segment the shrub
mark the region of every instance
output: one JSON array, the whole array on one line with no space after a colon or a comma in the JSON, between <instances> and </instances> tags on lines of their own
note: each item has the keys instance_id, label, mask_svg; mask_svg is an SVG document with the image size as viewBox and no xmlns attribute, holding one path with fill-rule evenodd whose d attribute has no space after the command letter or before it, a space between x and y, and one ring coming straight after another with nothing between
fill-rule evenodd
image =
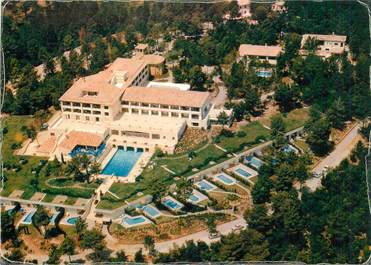
<instances>
[{"instance_id":1,"label":"shrub","mask_svg":"<svg viewBox=\"0 0 371 265\"><path fill-rule=\"evenodd\" d=\"M11 147L12 150L18 149L21 145L20 143L12 143L10 147Z\"/></svg>"},{"instance_id":2,"label":"shrub","mask_svg":"<svg viewBox=\"0 0 371 265\"><path fill-rule=\"evenodd\" d=\"M236 135L238 135L236 136L241 138L246 136L246 132L242 131L238 131Z\"/></svg>"},{"instance_id":3,"label":"shrub","mask_svg":"<svg viewBox=\"0 0 371 265\"><path fill-rule=\"evenodd\" d=\"M222 129L220 133L221 136L227 137L230 138L228 137L233 137L234 135L234 134L231 130L223 129Z\"/></svg>"}]
</instances>

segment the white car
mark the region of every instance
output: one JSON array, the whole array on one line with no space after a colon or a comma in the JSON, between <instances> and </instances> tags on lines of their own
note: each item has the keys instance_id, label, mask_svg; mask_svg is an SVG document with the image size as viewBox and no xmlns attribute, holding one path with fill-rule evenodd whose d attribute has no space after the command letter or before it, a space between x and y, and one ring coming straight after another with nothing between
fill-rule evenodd
<instances>
[{"instance_id":1,"label":"white car","mask_svg":"<svg viewBox=\"0 0 371 265\"><path fill-rule=\"evenodd\" d=\"M209 239L213 239L218 238L220 237L220 233L218 232L214 233L209 233L209 237L208 235Z\"/></svg>"},{"instance_id":2,"label":"white car","mask_svg":"<svg viewBox=\"0 0 371 265\"><path fill-rule=\"evenodd\" d=\"M243 226L240 224L236 224L232 229L232 231L238 231L243 229Z\"/></svg>"}]
</instances>

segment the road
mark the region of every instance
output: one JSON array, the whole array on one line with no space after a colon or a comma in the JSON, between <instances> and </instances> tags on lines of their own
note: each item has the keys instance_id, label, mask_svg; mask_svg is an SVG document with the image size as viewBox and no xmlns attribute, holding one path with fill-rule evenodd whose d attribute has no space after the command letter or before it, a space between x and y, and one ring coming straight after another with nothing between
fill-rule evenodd
<instances>
[{"instance_id":1,"label":"road","mask_svg":"<svg viewBox=\"0 0 371 265\"><path fill-rule=\"evenodd\" d=\"M176 246L181 246L187 241L191 240L195 241L203 241L208 244L219 240L219 238L213 239L209 239L209 234L207 230L204 230L199 232L192 234L176 239L163 242L157 243L155 245L156 250L160 252L167 252L172 249ZM126 254L133 255L141 248L144 250L144 244L119 244L116 239L112 237L107 234L108 236L106 237L107 247L114 250L124 250ZM245 228L247 224L246 223L243 217L238 217L237 219L227 223L222 224L217 226L217 230L223 235L225 235L233 231L234 225L240 225Z\"/></svg>"},{"instance_id":2,"label":"road","mask_svg":"<svg viewBox=\"0 0 371 265\"><path fill-rule=\"evenodd\" d=\"M319 164L315 166L312 172L318 174L323 171L325 167L333 168L339 165L341 161L348 157L351 151L360 139L360 135L358 134L359 124L355 125L351 130L335 148L329 155L322 160ZM319 177L317 178L312 178L307 180L305 184L308 187L313 191L321 185L321 178Z\"/></svg>"},{"instance_id":3,"label":"road","mask_svg":"<svg viewBox=\"0 0 371 265\"><path fill-rule=\"evenodd\" d=\"M212 100L213 103L216 108L223 107L224 105L224 104L228 98L227 95L227 90L223 82L220 78L221 77L217 76L213 78L213 80L217 85L218 83L218 89L219 89L218 93Z\"/></svg>"}]
</instances>

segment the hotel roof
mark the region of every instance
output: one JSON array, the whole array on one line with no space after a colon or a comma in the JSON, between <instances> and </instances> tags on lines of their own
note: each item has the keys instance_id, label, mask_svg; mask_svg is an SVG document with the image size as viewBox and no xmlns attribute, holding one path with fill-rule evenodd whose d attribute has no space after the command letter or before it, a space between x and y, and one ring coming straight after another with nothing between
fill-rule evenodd
<instances>
[{"instance_id":1,"label":"hotel roof","mask_svg":"<svg viewBox=\"0 0 371 265\"><path fill-rule=\"evenodd\" d=\"M210 95L208 92L190 91L183 91L176 89L172 88L146 87L127 87L122 97L122 101L129 101L147 103L168 105L172 105L190 107L201 107L205 104L208 99Z\"/></svg>"},{"instance_id":2,"label":"hotel roof","mask_svg":"<svg viewBox=\"0 0 371 265\"><path fill-rule=\"evenodd\" d=\"M239 48L239 55L242 56L261 56L276 57L281 53L282 49L280 46L273 46L261 45L241 44Z\"/></svg>"},{"instance_id":3,"label":"hotel roof","mask_svg":"<svg viewBox=\"0 0 371 265\"><path fill-rule=\"evenodd\" d=\"M67 134L65 139L61 142L60 147L61 147L68 150L72 150L75 146L79 145L84 146L88 146L99 147L103 140L103 139L102 135L97 134L88 132L76 131L72 131Z\"/></svg>"},{"instance_id":4,"label":"hotel roof","mask_svg":"<svg viewBox=\"0 0 371 265\"><path fill-rule=\"evenodd\" d=\"M305 44L306 39L310 37L322 41L332 41L345 42L347 37L347 36L342 35L328 34L330 35L318 34L304 34L302 39L304 42Z\"/></svg>"},{"instance_id":5,"label":"hotel roof","mask_svg":"<svg viewBox=\"0 0 371 265\"><path fill-rule=\"evenodd\" d=\"M104 70L99 72L96 74L80 78L64 93L60 99L62 101L67 101L97 104L111 104L121 96L125 87L129 86L146 65L145 60L135 59L118 58ZM124 72L127 78L120 88L110 82L117 71Z\"/></svg>"}]
</instances>

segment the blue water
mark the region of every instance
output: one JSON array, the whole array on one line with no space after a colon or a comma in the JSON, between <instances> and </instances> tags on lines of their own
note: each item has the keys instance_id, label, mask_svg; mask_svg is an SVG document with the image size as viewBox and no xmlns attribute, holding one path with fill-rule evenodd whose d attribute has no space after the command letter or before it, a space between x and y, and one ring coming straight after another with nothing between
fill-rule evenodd
<instances>
[{"instance_id":1,"label":"blue water","mask_svg":"<svg viewBox=\"0 0 371 265\"><path fill-rule=\"evenodd\" d=\"M98 149L93 148L95 147L87 147L79 146L79 145L74 148L69 154L72 157L74 157L78 155L87 154L88 156L92 156L97 157L101 154L104 149L106 145L105 144L101 144L98 148Z\"/></svg>"},{"instance_id":2,"label":"blue water","mask_svg":"<svg viewBox=\"0 0 371 265\"><path fill-rule=\"evenodd\" d=\"M245 177L247 177L251 176L251 174L243 169L242 168L238 168L234 170L236 171L234 172L236 172L241 175Z\"/></svg>"},{"instance_id":3,"label":"blue water","mask_svg":"<svg viewBox=\"0 0 371 265\"><path fill-rule=\"evenodd\" d=\"M261 70L263 71L258 71L257 70L256 75L260 77L267 78L272 76L272 72L270 71L265 71Z\"/></svg>"},{"instance_id":4,"label":"blue water","mask_svg":"<svg viewBox=\"0 0 371 265\"><path fill-rule=\"evenodd\" d=\"M259 169L263 164L263 162L257 158L253 156L249 157L246 157L246 159L247 163L253 166L257 169Z\"/></svg>"},{"instance_id":5,"label":"blue water","mask_svg":"<svg viewBox=\"0 0 371 265\"><path fill-rule=\"evenodd\" d=\"M68 218L67 221L68 224L75 225L77 221L79 218L80 217L70 217L72 218Z\"/></svg>"},{"instance_id":6,"label":"blue water","mask_svg":"<svg viewBox=\"0 0 371 265\"><path fill-rule=\"evenodd\" d=\"M296 148L292 147L294 146L288 145L284 147L282 151L286 153L295 152L297 151Z\"/></svg>"},{"instance_id":7,"label":"blue water","mask_svg":"<svg viewBox=\"0 0 371 265\"><path fill-rule=\"evenodd\" d=\"M156 217L160 215L160 214L159 210L154 207L150 205L147 205L143 207L143 211L148 215L152 217Z\"/></svg>"},{"instance_id":8,"label":"blue water","mask_svg":"<svg viewBox=\"0 0 371 265\"><path fill-rule=\"evenodd\" d=\"M32 222L32 218L35 212L36 211L31 211L33 212L29 212L25 218L23 219L22 223L25 224L31 224Z\"/></svg>"},{"instance_id":9,"label":"blue water","mask_svg":"<svg viewBox=\"0 0 371 265\"><path fill-rule=\"evenodd\" d=\"M215 177L224 183L229 185L234 183L235 182L234 179L231 178L222 174Z\"/></svg>"},{"instance_id":10,"label":"blue water","mask_svg":"<svg viewBox=\"0 0 371 265\"><path fill-rule=\"evenodd\" d=\"M212 186L207 182L203 180L201 180L198 184L198 185L201 190L205 190L209 191L214 189L214 187Z\"/></svg>"},{"instance_id":11,"label":"blue water","mask_svg":"<svg viewBox=\"0 0 371 265\"><path fill-rule=\"evenodd\" d=\"M181 204L180 206L177 202L170 199L166 199L161 203L164 205L174 210L179 209L181 208Z\"/></svg>"},{"instance_id":12,"label":"blue water","mask_svg":"<svg viewBox=\"0 0 371 265\"><path fill-rule=\"evenodd\" d=\"M200 198L193 194L192 193L189 197L189 201L190 200L193 202L197 202L201 199Z\"/></svg>"},{"instance_id":13,"label":"blue water","mask_svg":"<svg viewBox=\"0 0 371 265\"><path fill-rule=\"evenodd\" d=\"M101 174L106 175L111 175L115 176L124 177L128 176L135 164L138 160L142 153L143 152L138 152L130 150L131 151L126 151L122 149L119 148L105 167L101 173Z\"/></svg>"},{"instance_id":14,"label":"blue water","mask_svg":"<svg viewBox=\"0 0 371 265\"><path fill-rule=\"evenodd\" d=\"M134 217L130 217L126 216L123 218L123 222L128 225L135 225L140 224L146 222L146 219L142 216Z\"/></svg>"}]
</instances>

